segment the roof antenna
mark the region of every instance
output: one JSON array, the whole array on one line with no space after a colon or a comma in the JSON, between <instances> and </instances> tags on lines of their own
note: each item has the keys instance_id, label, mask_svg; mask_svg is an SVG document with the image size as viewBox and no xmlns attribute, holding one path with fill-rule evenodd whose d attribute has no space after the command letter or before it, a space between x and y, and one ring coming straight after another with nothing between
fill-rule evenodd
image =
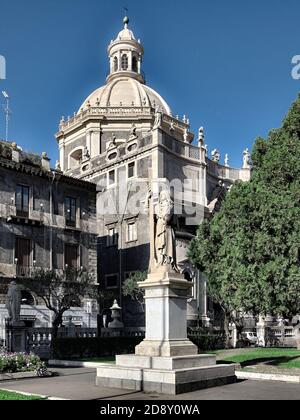
<instances>
[{"instance_id":1,"label":"roof antenna","mask_svg":"<svg viewBox=\"0 0 300 420\"><path fill-rule=\"evenodd\" d=\"M6 91L2 91L2 94L6 102L7 103L3 106L6 118L6 137L5 135L6 143L8 140L8 135L9 121L11 113L11 111L9 107L9 102L10 98Z\"/></svg>"}]
</instances>

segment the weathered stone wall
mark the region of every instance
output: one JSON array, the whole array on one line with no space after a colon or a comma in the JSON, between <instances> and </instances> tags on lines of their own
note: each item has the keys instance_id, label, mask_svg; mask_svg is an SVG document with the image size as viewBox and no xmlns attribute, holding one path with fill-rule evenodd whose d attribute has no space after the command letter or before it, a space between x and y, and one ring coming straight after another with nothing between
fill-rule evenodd
<instances>
[{"instance_id":1,"label":"weathered stone wall","mask_svg":"<svg viewBox=\"0 0 300 420\"><path fill-rule=\"evenodd\" d=\"M86 268L92 273L97 274L96 241L96 194L94 186L64 177L57 174L53 182L53 174L31 170L30 166L20 169L19 165L13 165L11 161L6 164L2 161L0 165L0 276L2 276L2 284L7 285L16 274L15 259L15 245L16 237L31 239L30 267L35 260L35 267L51 268L51 248L52 250L52 268L62 269L65 267L64 254L64 245L68 243L78 245L80 250L80 265ZM28 186L30 190L29 216L25 218L16 217L15 198L16 186L19 184ZM66 195L77 199L77 228L70 228L65 225L65 216L64 203ZM0 291L1 303L4 303L4 297L6 292ZM52 216L50 212L51 208L50 197L52 198Z\"/></svg>"}]
</instances>

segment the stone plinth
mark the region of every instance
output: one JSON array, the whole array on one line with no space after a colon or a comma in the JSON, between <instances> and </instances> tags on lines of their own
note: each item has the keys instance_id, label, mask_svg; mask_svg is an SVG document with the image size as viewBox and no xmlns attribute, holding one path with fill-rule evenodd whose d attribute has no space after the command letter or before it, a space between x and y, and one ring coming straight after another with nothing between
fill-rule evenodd
<instances>
[{"instance_id":1,"label":"stone plinth","mask_svg":"<svg viewBox=\"0 0 300 420\"><path fill-rule=\"evenodd\" d=\"M146 339L135 349L135 355L116 356L116 365L104 365L97 369L96 384L100 386L139 391L154 392L165 394L174 395L203 388L231 383L236 380L234 365L217 365L215 355L198 355L198 348L187 337L187 295L192 283L186 281L182 275L174 272L156 272L149 275L146 281L138 285L145 290L146 314Z\"/></svg>"},{"instance_id":2,"label":"stone plinth","mask_svg":"<svg viewBox=\"0 0 300 420\"><path fill-rule=\"evenodd\" d=\"M163 394L174 395L210 387L232 383L236 381L234 365L217 365L215 356L211 355L177 356L179 357L155 357L145 356L129 355L127 356L117 356L116 361L116 365L104 365L97 369L96 385L101 386L110 387L137 391L154 392Z\"/></svg>"}]
</instances>

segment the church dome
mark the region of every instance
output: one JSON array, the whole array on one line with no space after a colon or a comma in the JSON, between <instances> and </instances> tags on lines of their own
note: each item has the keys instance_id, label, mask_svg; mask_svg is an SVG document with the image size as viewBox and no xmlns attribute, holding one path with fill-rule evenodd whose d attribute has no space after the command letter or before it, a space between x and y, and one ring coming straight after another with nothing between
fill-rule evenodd
<instances>
[{"instance_id":1,"label":"church dome","mask_svg":"<svg viewBox=\"0 0 300 420\"><path fill-rule=\"evenodd\" d=\"M156 92L145 84L145 77L141 68L142 58L144 51L143 47L140 41L135 39L133 32L128 28L129 18L125 17L123 21L124 27L119 33L116 39L111 42L108 47L108 53L110 66L110 70L106 80L106 85L97 89L86 99L80 108L79 112L83 111L91 107L98 107L102 108L113 107L134 107L141 108L145 107L160 108L163 113L171 114L171 109L161 96Z\"/></svg>"},{"instance_id":2,"label":"church dome","mask_svg":"<svg viewBox=\"0 0 300 420\"><path fill-rule=\"evenodd\" d=\"M91 107L152 107L154 108L159 107L165 114L171 114L171 110L169 106L161 96L155 91L149 87L143 84L134 78L130 77L121 77L121 76L94 91L84 102L80 108L79 112L87 109Z\"/></svg>"}]
</instances>

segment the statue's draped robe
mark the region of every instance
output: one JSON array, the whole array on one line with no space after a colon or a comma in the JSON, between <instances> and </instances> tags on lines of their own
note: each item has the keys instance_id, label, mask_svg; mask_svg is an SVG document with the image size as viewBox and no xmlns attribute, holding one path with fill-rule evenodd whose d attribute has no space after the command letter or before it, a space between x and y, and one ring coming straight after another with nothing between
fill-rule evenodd
<instances>
[{"instance_id":1,"label":"statue's draped robe","mask_svg":"<svg viewBox=\"0 0 300 420\"><path fill-rule=\"evenodd\" d=\"M155 257L158 264L163 265L167 264L172 266L173 268L176 267L175 235L172 227L169 223L172 216L172 208L169 202L158 205L157 214L158 219L156 225L156 244L155 249L156 253Z\"/></svg>"},{"instance_id":2,"label":"statue's draped robe","mask_svg":"<svg viewBox=\"0 0 300 420\"><path fill-rule=\"evenodd\" d=\"M17 285L11 285L8 290L6 307L8 311L10 319L14 322L18 322L20 320L21 302L21 293Z\"/></svg>"}]
</instances>

